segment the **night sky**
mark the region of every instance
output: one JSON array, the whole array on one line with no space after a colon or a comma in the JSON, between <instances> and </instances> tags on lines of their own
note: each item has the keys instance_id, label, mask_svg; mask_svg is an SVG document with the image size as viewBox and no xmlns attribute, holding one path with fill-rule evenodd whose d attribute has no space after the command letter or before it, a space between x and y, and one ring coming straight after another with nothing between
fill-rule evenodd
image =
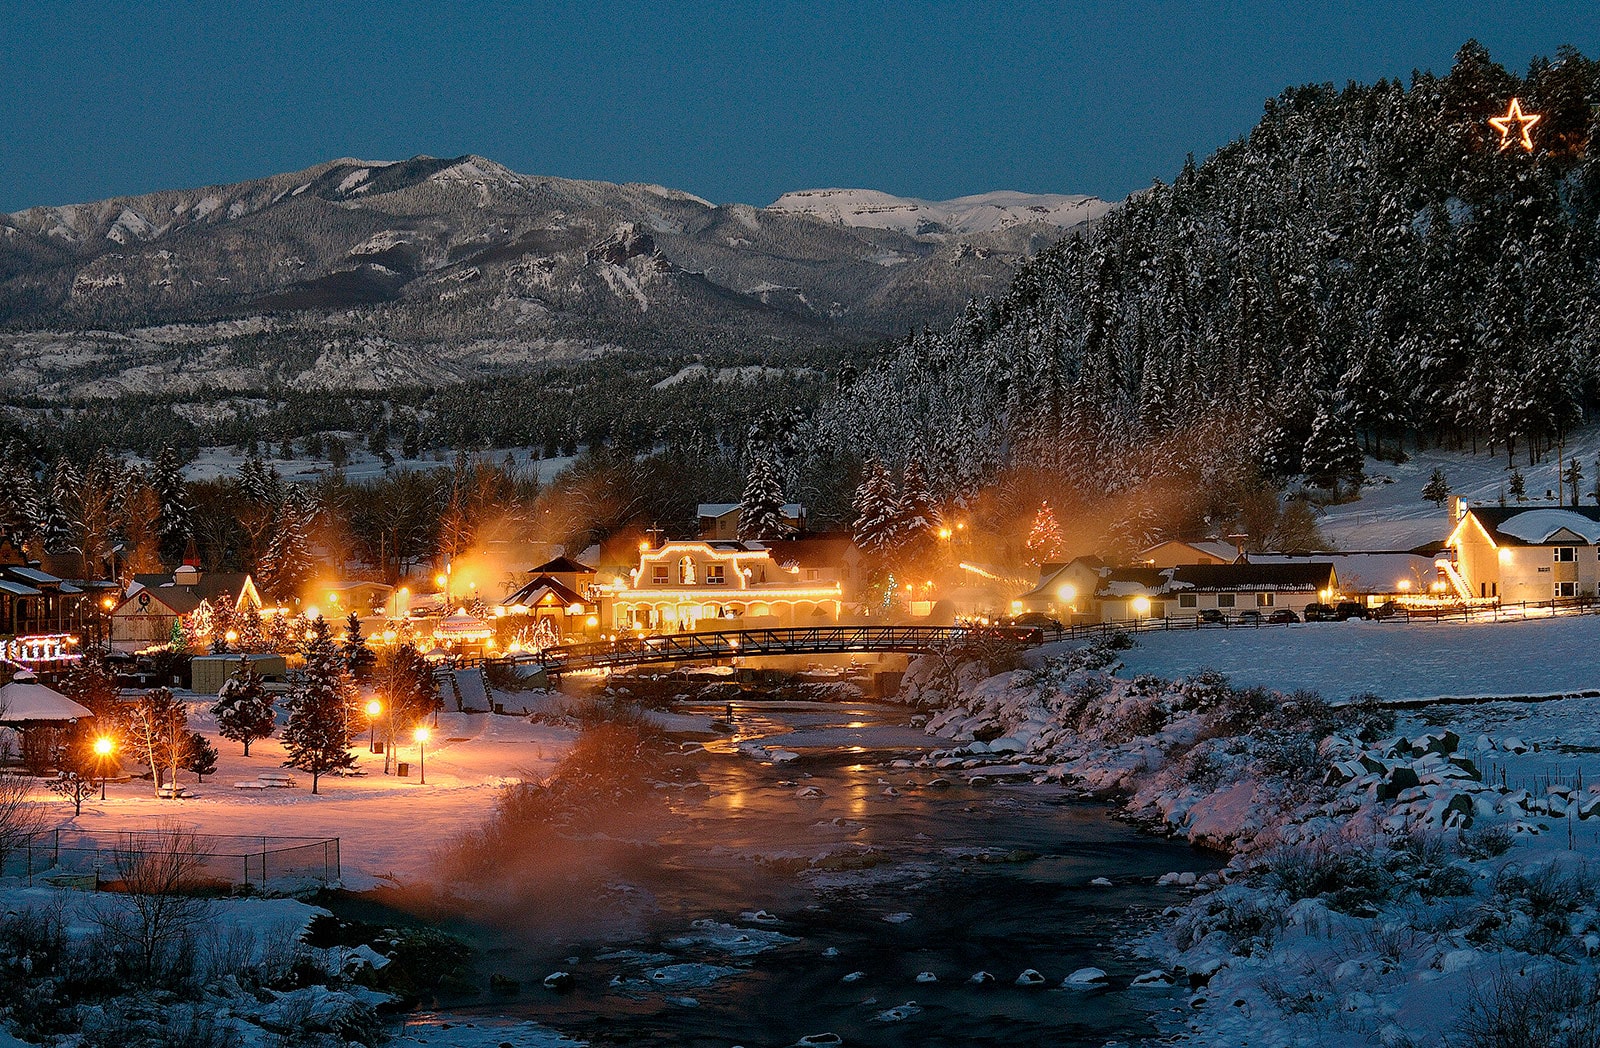
<instances>
[{"instance_id":1,"label":"night sky","mask_svg":"<svg viewBox=\"0 0 1600 1048\"><path fill-rule=\"evenodd\" d=\"M721 202L768 203L785 190L830 186L866 187L939 199L999 188L1122 197L1249 130L1266 98L1295 83L1409 77L1414 68L1446 72L1459 45L1473 36L1515 72L1566 43L1600 54L1600 5L1591 0L1532 3L1063 3L849 2L505 3L131 3L7 0L0 10L0 211L264 176L345 155L377 160L479 153L524 173L666 184Z\"/></svg>"}]
</instances>

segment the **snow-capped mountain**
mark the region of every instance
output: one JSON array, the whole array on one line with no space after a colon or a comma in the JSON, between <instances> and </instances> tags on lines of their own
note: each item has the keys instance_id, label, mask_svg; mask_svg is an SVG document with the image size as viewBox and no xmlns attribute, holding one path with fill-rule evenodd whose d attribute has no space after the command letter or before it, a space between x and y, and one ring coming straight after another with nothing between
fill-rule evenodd
<instances>
[{"instance_id":1,"label":"snow-capped mountain","mask_svg":"<svg viewBox=\"0 0 1600 1048\"><path fill-rule=\"evenodd\" d=\"M946 236L994 232L1012 227L1033 224L1069 228L1100 218L1112 205L1095 197L1079 195L1029 194L1011 191L998 191L941 201L933 201L895 196L872 189L813 189L785 193L767 209L793 214L807 214L846 226L897 231L916 236Z\"/></svg>"},{"instance_id":2,"label":"snow-capped mountain","mask_svg":"<svg viewBox=\"0 0 1600 1048\"><path fill-rule=\"evenodd\" d=\"M0 214L0 347L14 366L0 380L0 391L93 394L111 383L137 389L215 383L250 388L262 381L344 384L355 374L380 388L410 376L434 383L607 348L696 350L759 343L775 348L857 342L949 320L968 300L1004 293L1017 266L1105 206L1079 197L1023 198L1009 193L927 206L927 222L872 221L866 209L837 198L828 213L787 206L716 205L692 194L657 186L528 176L471 155L384 162L346 158L259 180ZM372 368L344 359L333 346L376 346ZM166 359L182 362L167 378L149 378L150 367ZM86 332L113 332L121 341L100 339L85 357Z\"/></svg>"}]
</instances>

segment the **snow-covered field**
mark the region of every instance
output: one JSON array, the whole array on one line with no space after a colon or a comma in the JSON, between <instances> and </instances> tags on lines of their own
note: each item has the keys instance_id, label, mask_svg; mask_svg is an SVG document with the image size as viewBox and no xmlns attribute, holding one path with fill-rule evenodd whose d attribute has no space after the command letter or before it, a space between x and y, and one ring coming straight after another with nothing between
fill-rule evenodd
<instances>
[{"instance_id":1,"label":"snow-covered field","mask_svg":"<svg viewBox=\"0 0 1600 1048\"><path fill-rule=\"evenodd\" d=\"M395 452L393 465L386 467L379 457L368 452L363 445L365 436L357 434L343 434L349 446L349 461L341 472L351 481L371 479L387 472L450 469L453 464L453 455L428 453L416 459L405 459ZM477 453L482 460L499 464L509 456L516 466L537 477L540 484L547 484L575 460L570 456L542 459L532 447L490 449ZM244 458L228 447L206 447L184 470L185 478L191 481L209 480L235 475ZM284 459L273 454L271 448L264 448L263 462L288 480L312 480L334 468L327 460L298 457Z\"/></svg>"},{"instance_id":2,"label":"snow-covered field","mask_svg":"<svg viewBox=\"0 0 1600 1048\"><path fill-rule=\"evenodd\" d=\"M411 764L408 778L383 775L383 756L369 754L365 732L357 745L358 775L321 778L318 795L312 796L310 776L291 769L297 787L241 790L233 785L268 772L283 772L284 750L276 738L255 742L247 759L237 743L217 737L206 699L190 704L191 728L207 735L220 752L218 772L198 785L187 772L181 778L192 799L158 799L148 779L109 784L107 801L87 800L81 815L73 819L70 806L54 801L62 825L97 834L150 826L163 819L174 819L202 833L339 837L344 887L359 891L384 883L416 884L427 877L432 850L489 814L501 786L524 777L545 777L575 737L571 729L535 724L511 715L441 713L426 749L426 785L422 784L418 746L413 742L397 747L397 759Z\"/></svg>"},{"instance_id":3,"label":"snow-covered field","mask_svg":"<svg viewBox=\"0 0 1600 1048\"><path fill-rule=\"evenodd\" d=\"M1224 674L1236 685L1317 691L1333 701L1368 692L1389 700L1494 696L1539 696L1600 690L1600 668L1591 657L1600 644L1600 615L1575 615L1494 622L1359 621L1263 627L1140 633L1137 646L1123 655L1128 674L1145 673L1172 680L1208 667Z\"/></svg>"}]
</instances>

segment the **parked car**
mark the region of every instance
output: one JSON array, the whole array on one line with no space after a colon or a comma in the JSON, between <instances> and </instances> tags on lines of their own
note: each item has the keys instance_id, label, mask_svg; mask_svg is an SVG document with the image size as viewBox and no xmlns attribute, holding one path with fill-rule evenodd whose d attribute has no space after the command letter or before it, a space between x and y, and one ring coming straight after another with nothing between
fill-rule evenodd
<instances>
[{"instance_id":1,"label":"parked car","mask_svg":"<svg viewBox=\"0 0 1600 1048\"><path fill-rule=\"evenodd\" d=\"M1276 610L1270 614L1268 621L1274 624L1278 624L1299 623L1301 620L1299 615L1291 609L1284 608Z\"/></svg>"},{"instance_id":2,"label":"parked car","mask_svg":"<svg viewBox=\"0 0 1600 1048\"><path fill-rule=\"evenodd\" d=\"M1264 622L1262 614L1256 610L1251 609L1241 612L1237 617L1237 624L1245 626L1259 626Z\"/></svg>"},{"instance_id":3,"label":"parked car","mask_svg":"<svg viewBox=\"0 0 1600 1048\"><path fill-rule=\"evenodd\" d=\"M1198 613L1198 621L1203 624L1226 624L1227 620L1221 610L1208 608L1209 609L1201 609Z\"/></svg>"},{"instance_id":4,"label":"parked car","mask_svg":"<svg viewBox=\"0 0 1600 1048\"><path fill-rule=\"evenodd\" d=\"M1370 610L1370 617L1377 619L1386 619L1401 614L1403 609L1394 600L1389 600Z\"/></svg>"},{"instance_id":5,"label":"parked car","mask_svg":"<svg viewBox=\"0 0 1600 1048\"><path fill-rule=\"evenodd\" d=\"M1365 619L1369 616L1365 605L1356 601L1341 601L1334 607L1334 617L1336 621L1345 621L1352 618Z\"/></svg>"},{"instance_id":6,"label":"parked car","mask_svg":"<svg viewBox=\"0 0 1600 1048\"><path fill-rule=\"evenodd\" d=\"M1320 622L1335 621L1335 609L1330 605L1319 603L1307 604L1304 610L1304 621L1309 622Z\"/></svg>"},{"instance_id":7,"label":"parked car","mask_svg":"<svg viewBox=\"0 0 1600 1048\"><path fill-rule=\"evenodd\" d=\"M1062 624L1058 620L1040 612L1028 612L1007 620L1007 625L1025 627L1039 627L1054 630L1062 630Z\"/></svg>"}]
</instances>

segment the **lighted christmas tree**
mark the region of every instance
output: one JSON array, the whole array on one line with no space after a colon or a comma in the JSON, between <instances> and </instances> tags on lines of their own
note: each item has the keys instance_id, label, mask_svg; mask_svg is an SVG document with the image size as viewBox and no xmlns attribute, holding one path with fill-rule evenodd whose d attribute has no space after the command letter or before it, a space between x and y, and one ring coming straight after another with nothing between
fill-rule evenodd
<instances>
[{"instance_id":1,"label":"lighted christmas tree","mask_svg":"<svg viewBox=\"0 0 1600 1048\"><path fill-rule=\"evenodd\" d=\"M1054 560L1060 555L1064 542L1064 536L1052 509L1047 500L1042 503L1036 515L1026 543L1030 563L1038 565Z\"/></svg>"}]
</instances>

